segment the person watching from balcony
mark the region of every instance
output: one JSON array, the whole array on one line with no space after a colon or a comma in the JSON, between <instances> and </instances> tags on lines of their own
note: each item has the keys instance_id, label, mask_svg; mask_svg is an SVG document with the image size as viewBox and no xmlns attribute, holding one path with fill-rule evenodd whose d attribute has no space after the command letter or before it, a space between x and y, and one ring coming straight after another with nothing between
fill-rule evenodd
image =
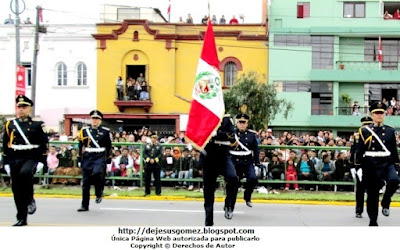
<instances>
[{"instance_id":1,"label":"person watching from balcony","mask_svg":"<svg viewBox=\"0 0 400 250\"><path fill-rule=\"evenodd\" d=\"M215 15L213 15L211 20L212 24L217 24L217 19Z\"/></svg>"},{"instance_id":2,"label":"person watching from balcony","mask_svg":"<svg viewBox=\"0 0 400 250\"><path fill-rule=\"evenodd\" d=\"M146 81L143 81L141 85L141 89L140 96L139 100L149 100L148 85Z\"/></svg>"},{"instance_id":3,"label":"person watching from balcony","mask_svg":"<svg viewBox=\"0 0 400 250\"><path fill-rule=\"evenodd\" d=\"M130 78L132 77L128 78L126 85L126 93L128 97L128 100L133 100L134 98L134 83L132 78Z\"/></svg>"},{"instance_id":4,"label":"person watching from balcony","mask_svg":"<svg viewBox=\"0 0 400 250\"><path fill-rule=\"evenodd\" d=\"M219 24L226 24L226 20L224 16L225 15L222 15L219 21Z\"/></svg>"},{"instance_id":5,"label":"person watching from balcony","mask_svg":"<svg viewBox=\"0 0 400 250\"><path fill-rule=\"evenodd\" d=\"M139 84L142 84L143 81L145 81L145 79L142 72L141 74L140 72L139 77L137 77L136 82L139 82Z\"/></svg>"},{"instance_id":6,"label":"person watching from balcony","mask_svg":"<svg viewBox=\"0 0 400 250\"><path fill-rule=\"evenodd\" d=\"M189 13L187 18L186 21L187 24L193 24L193 19L190 13Z\"/></svg>"},{"instance_id":7,"label":"person watching from balcony","mask_svg":"<svg viewBox=\"0 0 400 250\"><path fill-rule=\"evenodd\" d=\"M360 110L361 107L358 103L358 101L355 101L353 105L351 106L352 110L352 114L356 116L357 116L361 115Z\"/></svg>"},{"instance_id":8,"label":"person watching from balcony","mask_svg":"<svg viewBox=\"0 0 400 250\"><path fill-rule=\"evenodd\" d=\"M230 19L229 24L234 25L239 24L239 23L235 16L233 14L231 21Z\"/></svg>"},{"instance_id":9,"label":"person watching from balcony","mask_svg":"<svg viewBox=\"0 0 400 250\"><path fill-rule=\"evenodd\" d=\"M394 107L396 105L396 101L395 97L391 97L393 98L390 100L390 106Z\"/></svg>"},{"instance_id":10,"label":"person watching from balcony","mask_svg":"<svg viewBox=\"0 0 400 250\"><path fill-rule=\"evenodd\" d=\"M136 80L134 87L134 100L139 100L140 94L140 93L142 90L141 84L137 81Z\"/></svg>"},{"instance_id":11,"label":"person watching from balcony","mask_svg":"<svg viewBox=\"0 0 400 250\"><path fill-rule=\"evenodd\" d=\"M124 96L123 92L124 84L121 76L119 76L116 82L117 98L118 100L122 100L123 98L123 94Z\"/></svg>"},{"instance_id":12,"label":"person watching from balcony","mask_svg":"<svg viewBox=\"0 0 400 250\"><path fill-rule=\"evenodd\" d=\"M208 19L207 15L206 15L202 18L201 22L203 25L207 25Z\"/></svg>"},{"instance_id":13,"label":"person watching from balcony","mask_svg":"<svg viewBox=\"0 0 400 250\"><path fill-rule=\"evenodd\" d=\"M393 15L389 14L390 13L386 10L383 17L385 18L383 19L393 19Z\"/></svg>"},{"instance_id":14,"label":"person watching from balcony","mask_svg":"<svg viewBox=\"0 0 400 250\"><path fill-rule=\"evenodd\" d=\"M382 104L383 103L387 106L389 106L389 102L385 99L387 98L383 98L382 100Z\"/></svg>"},{"instance_id":15,"label":"person watching from balcony","mask_svg":"<svg viewBox=\"0 0 400 250\"><path fill-rule=\"evenodd\" d=\"M397 9L394 14L393 17L393 19L400 19L400 9Z\"/></svg>"}]
</instances>

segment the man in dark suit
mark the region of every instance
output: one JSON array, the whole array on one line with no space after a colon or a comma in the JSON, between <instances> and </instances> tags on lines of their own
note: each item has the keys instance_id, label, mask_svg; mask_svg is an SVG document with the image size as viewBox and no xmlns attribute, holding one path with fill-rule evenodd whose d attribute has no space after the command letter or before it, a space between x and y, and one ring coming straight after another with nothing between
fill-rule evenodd
<instances>
[{"instance_id":1,"label":"man in dark suit","mask_svg":"<svg viewBox=\"0 0 400 250\"><path fill-rule=\"evenodd\" d=\"M91 122L91 126L83 127L80 131L78 139L79 139L79 155L81 158L81 167L83 172L82 187L82 200L81 207L76 211L80 212L89 211L90 191L90 187L93 182L95 187L96 203L100 203L102 201L104 186L104 178L106 163L111 161L110 155L111 147L111 136L110 129L101 125L103 117L102 113L98 110L94 110L90 112Z\"/></svg>"},{"instance_id":2,"label":"man in dark suit","mask_svg":"<svg viewBox=\"0 0 400 250\"><path fill-rule=\"evenodd\" d=\"M399 166L400 162L397 150L395 131L392 127L383 124L387 107L383 102L377 102L370 106L370 113L374 123L359 129L360 136L361 140L356 151L356 158L355 162L356 166L363 166L363 172L362 181L365 183L367 191L367 210L370 220L369 226L378 226L377 222L379 202L379 190L386 184L386 189L381 202L383 216L389 216L390 212L390 208L391 198L398 188L399 182L399 178L396 169Z\"/></svg>"},{"instance_id":3,"label":"man in dark suit","mask_svg":"<svg viewBox=\"0 0 400 250\"><path fill-rule=\"evenodd\" d=\"M143 152L143 158L145 162L145 192L144 196L150 195L151 176L153 173L156 190L156 195L161 196L161 185L160 174L161 168L160 164L162 159L162 147L158 143L158 136L155 134L151 136L151 143L147 144Z\"/></svg>"},{"instance_id":4,"label":"man in dark suit","mask_svg":"<svg viewBox=\"0 0 400 250\"><path fill-rule=\"evenodd\" d=\"M17 209L17 221L13 226L23 226L27 225L28 206L32 206L28 213L32 214L35 212L36 208L33 197L33 176L36 170L46 163L48 138L45 132L45 127L43 121L34 121L30 116L31 111L34 104L30 99L20 94L16 99L18 118L7 121L5 125L5 131L3 139L3 149L4 163L10 170L14 199Z\"/></svg>"}]
</instances>

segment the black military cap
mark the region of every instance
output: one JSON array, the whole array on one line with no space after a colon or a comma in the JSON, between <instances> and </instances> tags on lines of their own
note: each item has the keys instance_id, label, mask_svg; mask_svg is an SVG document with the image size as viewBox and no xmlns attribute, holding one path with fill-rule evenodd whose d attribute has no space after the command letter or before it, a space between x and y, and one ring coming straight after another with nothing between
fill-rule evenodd
<instances>
[{"instance_id":1,"label":"black military cap","mask_svg":"<svg viewBox=\"0 0 400 250\"><path fill-rule=\"evenodd\" d=\"M23 95L18 95L16 98L16 102L17 106L32 106L34 105L32 101L33 100L31 100L27 97Z\"/></svg>"},{"instance_id":2,"label":"black military cap","mask_svg":"<svg viewBox=\"0 0 400 250\"><path fill-rule=\"evenodd\" d=\"M90 112L90 117L92 118L96 118L103 119L103 115L100 111L96 110L94 110Z\"/></svg>"},{"instance_id":3,"label":"black military cap","mask_svg":"<svg viewBox=\"0 0 400 250\"><path fill-rule=\"evenodd\" d=\"M236 115L236 120L239 121L248 121L249 120L249 116L245 114L240 114Z\"/></svg>"},{"instance_id":4,"label":"black military cap","mask_svg":"<svg viewBox=\"0 0 400 250\"><path fill-rule=\"evenodd\" d=\"M370 113L379 112L385 112L387 108L387 105L381 102L376 102L370 106L369 109Z\"/></svg>"},{"instance_id":5,"label":"black military cap","mask_svg":"<svg viewBox=\"0 0 400 250\"><path fill-rule=\"evenodd\" d=\"M366 116L362 118L360 119L362 120L360 120L362 124L371 124L373 121L371 117L370 116Z\"/></svg>"}]
</instances>

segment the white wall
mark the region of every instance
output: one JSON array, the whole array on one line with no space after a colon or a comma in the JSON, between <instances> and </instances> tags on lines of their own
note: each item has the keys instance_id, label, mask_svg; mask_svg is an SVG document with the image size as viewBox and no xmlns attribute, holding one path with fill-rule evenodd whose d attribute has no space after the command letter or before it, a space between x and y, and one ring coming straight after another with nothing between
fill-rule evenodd
<instances>
[{"instance_id":1,"label":"white wall","mask_svg":"<svg viewBox=\"0 0 400 250\"><path fill-rule=\"evenodd\" d=\"M97 32L94 24L86 25L49 25L47 29L47 34L41 34L39 39L40 47L37 66L36 109L36 115L46 122L46 126L52 128L59 130L59 124L63 119L63 115L69 113L87 113L96 107L97 62L96 51L97 44L91 35ZM0 85L0 114L14 114L15 82L15 30L14 26L4 25L0 25L0 69L0 74L2 78ZM34 34L34 26L24 25L21 30L21 62L32 62L33 56ZM57 63L63 61L67 67L68 77L68 86L57 86L57 76L56 67ZM79 62L85 63L87 67L87 86L77 86L76 79L76 67ZM26 94L29 98L31 95L31 88L28 86Z\"/></svg>"}]
</instances>

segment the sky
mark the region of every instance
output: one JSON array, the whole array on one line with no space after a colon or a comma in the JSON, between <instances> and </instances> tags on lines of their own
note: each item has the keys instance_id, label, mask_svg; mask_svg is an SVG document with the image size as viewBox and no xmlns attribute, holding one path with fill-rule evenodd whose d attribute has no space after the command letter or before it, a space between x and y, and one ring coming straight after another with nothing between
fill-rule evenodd
<instances>
[{"instance_id":1,"label":"sky","mask_svg":"<svg viewBox=\"0 0 400 250\"><path fill-rule=\"evenodd\" d=\"M65 24L70 23L95 23L99 21L100 5L105 4L122 5L136 7L149 7L158 8L168 21L167 9L169 4L168 0L66 0L19 0L20 10L22 9L25 1L26 8L20 17L22 21L29 17L33 23L35 19L35 9L38 5L44 8L43 14L44 22L49 23ZM244 15L244 23L261 23L262 15L262 0L174 0L170 0L171 4L171 22L178 22L180 15L185 20L189 12L192 16L195 23L200 23L203 16L207 14L208 6L208 1L210 2L210 11L211 15L215 14L218 20L223 14L228 21L234 15L239 19L239 15ZM0 18L3 23L10 13L14 16L10 9L10 2L14 6L16 0L0 0Z\"/></svg>"}]
</instances>

